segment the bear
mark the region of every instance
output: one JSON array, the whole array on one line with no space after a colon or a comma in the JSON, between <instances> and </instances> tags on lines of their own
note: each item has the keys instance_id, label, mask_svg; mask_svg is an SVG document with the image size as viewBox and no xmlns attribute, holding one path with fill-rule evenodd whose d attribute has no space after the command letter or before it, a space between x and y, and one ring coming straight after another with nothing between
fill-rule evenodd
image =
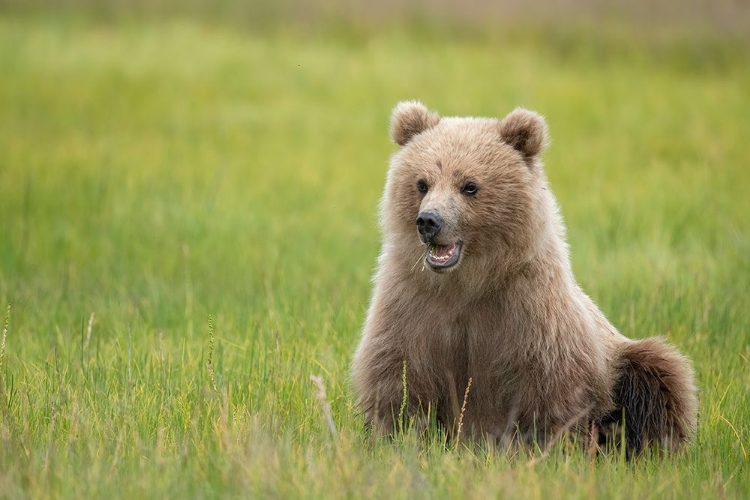
<instances>
[{"instance_id":1,"label":"bear","mask_svg":"<svg viewBox=\"0 0 750 500\"><path fill-rule=\"evenodd\" d=\"M398 103L391 116L390 137L399 147L391 159L380 207L382 246L374 279L374 288L361 337L352 361L351 377L357 403L372 434L392 437L408 421L424 431L431 418L446 432L446 437L498 445L549 446L562 434L579 438L594 450L623 445L628 457L640 456L646 449L683 450L697 430L698 397L691 362L659 336L634 341L621 334L577 284L572 272L564 223L539 158L548 142L546 119L535 112L518 107L504 118L442 117L416 100Z\"/></svg>"}]
</instances>

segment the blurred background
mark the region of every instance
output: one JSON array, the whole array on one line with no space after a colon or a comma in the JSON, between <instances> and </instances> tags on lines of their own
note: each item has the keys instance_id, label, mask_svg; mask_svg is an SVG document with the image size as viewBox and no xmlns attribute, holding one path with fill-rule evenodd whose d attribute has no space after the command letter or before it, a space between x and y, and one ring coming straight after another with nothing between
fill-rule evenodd
<instances>
[{"instance_id":1,"label":"blurred background","mask_svg":"<svg viewBox=\"0 0 750 500\"><path fill-rule=\"evenodd\" d=\"M502 0L495 1L481 0L454 1L450 0L385 0L378 2L351 0L270 1L266 0L245 1L235 0L190 0L182 2L175 0L99 0L4 0L1 4L5 9L17 13L77 14L100 20L189 18L202 22L220 23L255 32L281 29L318 31L327 30L357 31L361 34L396 26L416 25L438 29L451 28L482 37L518 24L552 24L589 23L596 25L614 23L644 34L650 31L667 31L714 30L724 36L747 37L750 9L743 0L667 0L619 2L608 0L530 0L524 1Z\"/></svg>"}]
</instances>

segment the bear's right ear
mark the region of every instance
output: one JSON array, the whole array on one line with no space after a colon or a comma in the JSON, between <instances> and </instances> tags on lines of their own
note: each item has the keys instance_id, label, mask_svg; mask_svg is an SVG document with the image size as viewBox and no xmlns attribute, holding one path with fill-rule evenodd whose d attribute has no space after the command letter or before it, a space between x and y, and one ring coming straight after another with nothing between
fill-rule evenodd
<instances>
[{"instance_id":1,"label":"bear's right ear","mask_svg":"<svg viewBox=\"0 0 750 500\"><path fill-rule=\"evenodd\" d=\"M545 147L548 141L547 130L547 126L543 117L537 113L523 108L517 108L503 119L500 122L499 127L502 140L526 157L533 157L540 153Z\"/></svg>"},{"instance_id":2,"label":"bear's right ear","mask_svg":"<svg viewBox=\"0 0 750 500\"><path fill-rule=\"evenodd\" d=\"M404 146L416 135L438 124L440 118L438 114L428 110L424 105L417 101L406 101L398 103L391 114L390 133L391 139L400 146Z\"/></svg>"}]
</instances>

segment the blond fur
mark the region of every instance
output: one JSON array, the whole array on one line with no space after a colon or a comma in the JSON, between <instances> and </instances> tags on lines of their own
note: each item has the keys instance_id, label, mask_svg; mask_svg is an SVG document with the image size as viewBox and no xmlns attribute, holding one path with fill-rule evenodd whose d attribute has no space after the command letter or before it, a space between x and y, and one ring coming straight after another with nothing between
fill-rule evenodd
<instances>
[{"instance_id":1,"label":"blond fur","mask_svg":"<svg viewBox=\"0 0 750 500\"><path fill-rule=\"evenodd\" d=\"M456 395L465 392L469 379L474 380L462 420L464 438L543 443L561 429L572 428L587 433L594 425L604 436L625 419L628 453L637 453L650 443L659 443L671 449L680 449L694 433L697 417L697 399L691 366L682 355L659 339L631 340L620 334L576 283L570 266L564 226L538 156L547 142L547 127L541 115L519 108L502 120L483 118L441 118L418 102L400 103L392 115L391 138L402 147L392 158L381 206L383 241L372 299L352 368L353 385L368 424L379 434L393 434L404 394L402 374L405 362L407 386L406 415L423 419L428 407L449 432L455 432L459 411ZM435 244L463 241L459 264L441 273L413 265L425 256L425 245L418 236L414 220L425 209L440 214L444 222ZM464 195L460 187L470 180L479 187L475 196ZM430 187L425 194L416 189L420 180Z\"/></svg>"}]
</instances>

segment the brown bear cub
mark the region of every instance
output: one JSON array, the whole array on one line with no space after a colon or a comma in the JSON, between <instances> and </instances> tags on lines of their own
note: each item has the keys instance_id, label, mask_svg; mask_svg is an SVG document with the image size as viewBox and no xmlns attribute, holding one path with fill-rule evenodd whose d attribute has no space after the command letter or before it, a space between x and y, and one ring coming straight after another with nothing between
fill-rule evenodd
<instances>
[{"instance_id":1,"label":"brown bear cub","mask_svg":"<svg viewBox=\"0 0 750 500\"><path fill-rule=\"evenodd\" d=\"M564 225L539 158L548 137L543 116L518 108L503 119L479 118L442 118L417 102L402 102L393 110L390 134L401 149L392 157L380 209L383 238L373 296L352 369L354 388L369 427L379 435L389 435L400 428L399 415L423 425L431 415L454 437L465 390L470 382L460 437L495 443L550 443L553 436L569 431L592 445L624 436L628 456L635 456L651 444L670 451L682 448L694 433L697 421L697 394L690 362L660 337L634 341L621 335L576 283L570 265Z\"/></svg>"}]
</instances>

